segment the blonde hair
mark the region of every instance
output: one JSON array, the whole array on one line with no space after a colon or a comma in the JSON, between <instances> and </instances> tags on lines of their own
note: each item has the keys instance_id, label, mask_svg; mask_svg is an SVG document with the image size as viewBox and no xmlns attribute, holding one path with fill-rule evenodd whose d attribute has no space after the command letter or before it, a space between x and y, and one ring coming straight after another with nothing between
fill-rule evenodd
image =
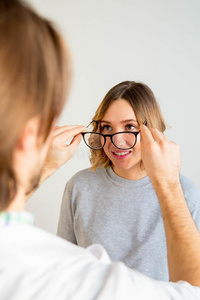
<instances>
[{"instance_id":1,"label":"blonde hair","mask_svg":"<svg viewBox=\"0 0 200 300\"><path fill-rule=\"evenodd\" d=\"M148 86L144 84L139 82L129 81L125 81L118 84L109 90L100 104L93 118L97 122L93 122L93 131L100 131L100 122L103 118L107 110L112 102L119 99L123 99L129 102L133 109L137 119L139 125L143 124L146 120L148 128L156 128L163 132L165 131L166 125L161 112L158 104L152 91ZM97 150L90 149L91 153L90 160L91 164L91 168L89 168L93 171L102 166L106 168L113 163L110 160L105 154L103 149Z\"/></svg>"},{"instance_id":2,"label":"blonde hair","mask_svg":"<svg viewBox=\"0 0 200 300\"><path fill-rule=\"evenodd\" d=\"M0 3L0 120L1 124L0 129L0 210L5 209L10 203L16 194L17 188L16 180L12 165L12 157L15 144L27 121L36 115L40 116L41 124L39 133L45 141L48 135L53 122L59 115L63 108L69 87L70 71L70 60L60 36L52 24L47 20L41 17L36 13L26 4L21 1L15 0L1 0Z\"/></svg>"}]
</instances>

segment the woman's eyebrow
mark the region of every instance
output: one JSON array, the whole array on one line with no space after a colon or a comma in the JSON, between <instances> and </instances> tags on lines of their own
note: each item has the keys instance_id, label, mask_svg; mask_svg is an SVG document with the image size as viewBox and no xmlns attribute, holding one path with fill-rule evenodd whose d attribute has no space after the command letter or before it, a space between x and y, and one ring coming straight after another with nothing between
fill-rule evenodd
<instances>
[{"instance_id":1,"label":"woman's eyebrow","mask_svg":"<svg viewBox=\"0 0 200 300\"><path fill-rule=\"evenodd\" d=\"M131 119L126 119L128 120L124 120L119 123L124 123L133 122L138 123L137 120Z\"/></svg>"},{"instance_id":2,"label":"woman's eyebrow","mask_svg":"<svg viewBox=\"0 0 200 300\"><path fill-rule=\"evenodd\" d=\"M106 123L111 124L111 122L105 120L101 120L100 123Z\"/></svg>"},{"instance_id":3,"label":"woman's eyebrow","mask_svg":"<svg viewBox=\"0 0 200 300\"><path fill-rule=\"evenodd\" d=\"M131 119L126 119L128 120L124 120L119 123L124 123L133 122L138 123L137 120ZM111 122L105 120L101 120L100 123L104 123L111 124Z\"/></svg>"}]
</instances>

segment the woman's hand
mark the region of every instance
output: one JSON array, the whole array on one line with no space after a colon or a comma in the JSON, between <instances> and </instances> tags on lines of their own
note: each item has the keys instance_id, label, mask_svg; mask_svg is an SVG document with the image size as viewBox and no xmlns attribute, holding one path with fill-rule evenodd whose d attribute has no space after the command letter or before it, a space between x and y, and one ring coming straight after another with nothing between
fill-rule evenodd
<instances>
[{"instance_id":1,"label":"woman's hand","mask_svg":"<svg viewBox=\"0 0 200 300\"><path fill-rule=\"evenodd\" d=\"M51 141L44 166L41 177L40 184L47 178L63 165L74 155L77 148L81 140L81 136L80 133L86 129L85 126L74 125L70 125L68 126L64 126L60 127L56 126L53 130ZM66 144L68 140L70 144Z\"/></svg>"}]
</instances>

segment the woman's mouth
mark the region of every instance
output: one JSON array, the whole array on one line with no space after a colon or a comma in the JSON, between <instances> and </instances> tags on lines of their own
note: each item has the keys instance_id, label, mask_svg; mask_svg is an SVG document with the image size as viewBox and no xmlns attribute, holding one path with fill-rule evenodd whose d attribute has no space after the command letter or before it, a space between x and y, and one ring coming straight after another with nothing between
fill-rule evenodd
<instances>
[{"instance_id":1,"label":"woman's mouth","mask_svg":"<svg viewBox=\"0 0 200 300\"><path fill-rule=\"evenodd\" d=\"M121 160L126 158L133 152L131 151L113 151L111 152L113 156L117 159Z\"/></svg>"}]
</instances>

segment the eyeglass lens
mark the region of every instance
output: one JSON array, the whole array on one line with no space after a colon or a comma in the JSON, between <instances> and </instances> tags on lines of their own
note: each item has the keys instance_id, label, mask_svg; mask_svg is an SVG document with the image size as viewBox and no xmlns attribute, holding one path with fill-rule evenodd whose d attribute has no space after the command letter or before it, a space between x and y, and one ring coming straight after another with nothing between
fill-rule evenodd
<instances>
[{"instance_id":1,"label":"eyeglass lens","mask_svg":"<svg viewBox=\"0 0 200 300\"><path fill-rule=\"evenodd\" d=\"M135 145L136 141L136 138L134 134L126 132L127 133L117 133L113 135L111 139L115 146L120 149L122 150L126 150L131 148ZM104 146L105 142L105 138L101 135L97 133L88 133L84 135L84 138L87 145L92 148L97 150L102 148Z\"/></svg>"},{"instance_id":2,"label":"eyeglass lens","mask_svg":"<svg viewBox=\"0 0 200 300\"><path fill-rule=\"evenodd\" d=\"M97 150L102 148L104 144L104 137L96 133L86 133L84 136L85 143L90 147Z\"/></svg>"},{"instance_id":3,"label":"eyeglass lens","mask_svg":"<svg viewBox=\"0 0 200 300\"><path fill-rule=\"evenodd\" d=\"M136 141L136 138L134 134L132 133L115 133L117 134L113 135L112 140L114 144L116 147L121 149L124 150L128 149L134 146Z\"/></svg>"}]
</instances>

